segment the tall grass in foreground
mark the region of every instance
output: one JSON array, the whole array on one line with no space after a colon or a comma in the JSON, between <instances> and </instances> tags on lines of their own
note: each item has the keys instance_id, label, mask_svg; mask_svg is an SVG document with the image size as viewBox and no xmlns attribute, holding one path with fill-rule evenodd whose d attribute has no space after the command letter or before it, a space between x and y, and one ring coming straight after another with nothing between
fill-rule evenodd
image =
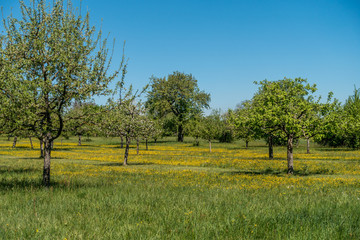
<instances>
[{"instance_id":1,"label":"tall grass in foreground","mask_svg":"<svg viewBox=\"0 0 360 240\"><path fill-rule=\"evenodd\" d=\"M238 149L232 149L231 145L218 145L213 154L208 154L205 149L194 148L189 145L163 143L153 147L149 153L142 152L141 156L131 155L129 167L124 167L112 160L118 151L120 156L123 151L115 146L105 144L102 140L89 142L87 146L79 147L64 143L63 148L55 149L62 158L58 157L53 160L53 184L48 190L41 187L42 160L35 157L38 151L25 146L13 150L6 146L7 142L0 142L0 239L360 239L360 180L356 168L359 164L357 152L335 151L330 153L325 151L326 159L298 159L298 166L305 162L309 167L300 169L297 175L288 177L281 168L283 161L279 159L279 166L262 158L264 147L257 147L250 150L256 161L246 155L246 151L240 154ZM326 172L317 172L311 167L312 163L328 169ZM102 148L108 159L95 157ZM318 149L314 154L321 156L322 150ZM104 151L108 150L114 150L113 155ZM186 162L181 165L175 165L181 161ZM223 161L222 166L216 163Z\"/></svg>"}]
</instances>

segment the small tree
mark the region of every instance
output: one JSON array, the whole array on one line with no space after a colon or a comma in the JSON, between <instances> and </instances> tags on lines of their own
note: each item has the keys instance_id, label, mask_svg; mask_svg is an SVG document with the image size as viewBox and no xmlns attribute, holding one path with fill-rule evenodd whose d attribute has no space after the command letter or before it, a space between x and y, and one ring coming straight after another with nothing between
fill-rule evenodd
<instances>
[{"instance_id":1,"label":"small tree","mask_svg":"<svg viewBox=\"0 0 360 240\"><path fill-rule=\"evenodd\" d=\"M211 144L214 139L218 138L222 131L221 124L221 118L220 111L214 110L211 115L201 118L200 123L200 134L202 138L207 140L209 143L209 152L213 151L212 150L212 146Z\"/></svg>"},{"instance_id":2,"label":"small tree","mask_svg":"<svg viewBox=\"0 0 360 240\"><path fill-rule=\"evenodd\" d=\"M65 119L64 130L67 134L70 134L78 136L78 145L81 146L82 144L82 137L84 134L91 135L96 135L100 126L100 118L102 113L104 113L104 109L94 103L90 102L80 103L82 102L75 102L72 107L66 113L64 119Z\"/></svg>"},{"instance_id":3,"label":"small tree","mask_svg":"<svg viewBox=\"0 0 360 240\"><path fill-rule=\"evenodd\" d=\"M249 142L255 138L256 138L256 133L254 124L255 120L253 119L253 115L252 110L251 101L245 101L234 111L230 111L228 112L230 125L232 125L235 131L236 136L241 139L245 140L245 147L248 148L248 146Z\"/></svg>"},{"instance_id":4,"label":"small tree","mask_svg":"<svg viewBox=\"0 0 360 240\"><path fill-rule=\"evenodd\" d=\"M48 187L50 183L50 170L51 148L53 141L59 137L64 127L64 111L75 100L85 100L96 94L104 94L108 84L115 76L117 72L108 77L107 72L110 62L108 56L107 43L106 39L101 42L101 33L95 35L95 28L89 25L89 13L84 17L72 7L70 0L67 1L66 8L62 0L53 0L51 6L47 5L45 0L30 0L28 7L24 2L20 1L22 16L21 20L16 19L11 16L4 21L5 35L2 36L1 62L6 62L5 69L7 73L11 73L12 77L6 80L1 74L0 84L2 91L7 93L8 97L20 103L13 108L15 112L21 110L23 114L11 120L15 121L17 125L31 129L44 144L44 155L43 184Z\"/></svg>"}]
</instances>

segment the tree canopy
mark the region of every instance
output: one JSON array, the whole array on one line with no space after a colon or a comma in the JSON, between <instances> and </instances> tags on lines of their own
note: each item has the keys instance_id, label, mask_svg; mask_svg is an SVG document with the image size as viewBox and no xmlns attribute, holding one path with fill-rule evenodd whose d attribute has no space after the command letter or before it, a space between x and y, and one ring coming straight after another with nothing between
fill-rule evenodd
<instances>
[{"instance_id":1,"label":"tree canopy","mask_svg":"<svg viewBox=\"0 0 360 240\"><path fill-rule=\"evenodd\" d=\"M189 120L193 116L201 112L203 108L209 108L210 95L199 89L196 79L190 74L181 73L176 71L164 78L151 77L150 89L148 93L146 105L152 115L156 118L161 118L167 115L173 116L176 121L178 136L178 141L183 141L184 133L184 126Z\"/></svg>"},{"instance_id":2,"label":"tree canopy","mask_svg":"<svg viewBox=\"0 0 360 240\"><path fill-rule=\"evenodd\" d=\"M0 81L1 92L6 95L11 106L10 111L21 111L22 115L12 119L17 127L31 129L39 139L43 140L45 148L43 183L48 186L50 182L50 159L51 143L60 136L64 125L63 121L64 109L70 105L72 101L87 99L95 94L103 94L107 89L108 83L117 75L117 71L108 76L110 57L106 39L102 40L101 32L96 33L95 28L89 24L89 14L82 16L78 10L74 9L70 0L65 7L63 0L57 0L48 5L45 0L38 1L31 0L28 6L20 0L22 19L17 19L11 16L4 20L5 34L1 36L1 56L2 70Z\"/></svg>"},{"instance_id":3,"label":"tree canopy","mask_svg":"<svg viewBox=\"0 0 360 240\"><path fill-rule=\"evenodd\" d=\"M282 133L287 139L287 149L288 173L292 174L294 170L293 161L293 140L302 136L304 127L308 122L309 118L313 117L313 112L319 102L315 100L313 93L317 90L315 85L310 85L306 79L298 78L293 79L285 78L284 79L272 82L265 80L258 83L260 85L257 93L253 96L254 111L256 118L256 123L264 130L266 134L277 132L281 135Z\"/></svg>"}]
</instances>

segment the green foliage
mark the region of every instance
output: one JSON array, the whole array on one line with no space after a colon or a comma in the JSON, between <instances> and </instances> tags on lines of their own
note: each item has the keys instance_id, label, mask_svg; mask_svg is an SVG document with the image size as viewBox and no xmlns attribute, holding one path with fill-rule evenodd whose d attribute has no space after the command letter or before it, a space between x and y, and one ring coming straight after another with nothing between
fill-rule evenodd
<instances>
[{"instance_id":1,"label":"green foliage","mask_svg":"<svg viewBox=\"0 0 360 240\"><path fill-rule=\"evenodd\" d=\"M316 91L316 85L311 85L307 83L307 80L299 78L292 79L284 78L285 79L272 82L265 80L258 83L260 85L258 91L252 99L252 104L255 123L257 126L258 130L268 137L272 135L282 137L286 137L287 141L288 163L288 173L293 174L293 147L294 139L303 136L305 129L310 131L310 126L313 122L314 116L318 107L319 98L316 102L312 94Z\"/></svg>"},{"instance_id":2,"label":"green foliage","mask_svg":"<svg viewBox=\"0 0 360 240\"><path fill-rule=\"evenodd\" d=\"M252 102L250 101L245 101L241 103L241 105L234 111L230 110L228 113L230 126L231 125L232 126L235 132L236 137L240 139L242 139L247 142L249 142L257 138L256 125L255 126L256 120L254 117L254 112L252 112Z\"/></svg>"},{"instance_id":3,"label":"green foliage","mask_svg":"<svg viewBox=\"0 0 360 240\"><path fill-rule=\"evenodd\" d=\"M203 167L149 164L124 167L109 161L92 161L81 159L84 148L58 149L62 153L75 152L81 160L58 158L55 163L60 170L65 165L67 170L53 177L54 181L50 189L44 189L39 185L42 160L0 155L0 199L1 205L0 224L0 239L51 239L55 238L64 239L268 239L359 239L360 206L359 175L322 175L331 172L332 168L328 169L328 163L335 164L341 169L344 165L353 170L358 165L355 152L353 161L331 160L354 152L327 151L323 148L314 150L320 153L322 158L309 161L325 164L326 168L312 169L311 166L300 169L305 176L283 176L272 168L257 172L242 171L241 165L235 170L231 167L220 168L209 165ZM223 159L224 150L218 155L195 151L187 144L181 144L170 141L162 144L179 150L179 159L209 158L215 161ZM250 188L255 184L258 177L280 181L287 178L292 182L308 181L308 185L300 187L294 184L280 184L276 187ZM87 147L90 152L97 149L101 145L108 149L119 151L109 139L96 138ZM338 181L336 185L324 184L324 179L356 179L358 185L351 185ZM81 175L90 168L96 169L108 167L106 172L95 172L91 175ZM267 151L262 143L251 150L258 154ZM142 157L167 158L168 151L161 151L160 154ZM232 177L243 177L242 181L223 180ZM228 151L237 145L221 144ZM1 150L5 148L2 144L9 142L1 141ZM20 150L32 152L28 147ZM242 162L254 161L251 157ZM263 159L262 164L269 161ZM239 188L239 184L247 187ZM321 175L315 175L317 170Z\"/></svg>"},{"instance_id":4,"label":"green foliage","mask_svg":"<svg viewBox=\"0 0 360 240\"><path fill-rule=\"evenodd\" d=\"M347 99L345 104L344 105L344 113L343 126L345 138L345 144L350 147L355 149L359 149L360 147L360 121L359 117L360 115L360 88L358 89L355 88L354 93L354 94Z\"/></svg>"},{"instance_id":5,"label":"green foliage","mask_svg":"<svg viewBox=\"0 0 360 240\"><path fill-rule=\"evenodd\" d=\"M288 135L292 135L298 137L302 135L302 130L305 122L309 117L311 112L316 104L312 95L316 90L316 85L309 85L305 79L298 78L294 79L283 78L285 79L272 82L265 80L260 82L259 90L255 95L253 99L254 112L256 113L255 119L257 124L264 132L277 131L281 131Z\"/></svg>"},{"instance_id":6,"label":"green foliage","mask_svg":"<svg viewBox=\"0 0 360 240\"><path fill-rule=\"evenodd\" d=\"M82 103L77 101L73 105L66 113L64 117L64 131L65 135L80 136L85 135L90 136L94 136L99 135L100 131L101 121L101 116L105 111L104 107L99 106L92 102L86 102Z\"/></svg>"},{"instance_id":7,"label":"green foliage","mask_svg":"<svg viewBox=\"0 0 360 240\"><path fill-rule=\"evenodd\" d=\"M178 141L182 141L183 139L185 125L191 118L200 113L205 106L207 109L211 96L198 88L197 81L192 75L178 72L174 72L163 78L152 77L150 89L148 92L146 107L154 118L162 118L166 116L172 117L177 128L178 134Z\"/></svg>"},{"instance_id":8,"label":"green foliage","mask_svg":"<svg viewBox=\"0 0 360 240\"><path fill-rule=\"evenodd\" d=\"M50 179L50 166L51 146L53 141L61 135L64 125L64 116L65 110L74 100L86 100L95 94L99 95L107 93L107 84L116 76L118 71L108 77L107 71L110 65L106 39L101 40L101 33L97 34L89 22L89 13L84 16L72 7L70 0L65 7L63 0L55 0L50 6L44 1L31 0L28 5L20 0L22 19L17 19L11 16L4 20L5 35L1 35L1 58L0 91L7 96L6 109L6 118L14 122L11 127L33 131L36 136L43 141L45 146L44 177L44 184L48 186Z\"/></svg>"},{"instance_id":9,"label":"green foliage","mask_svg":"<svg viewBox=\"0 0 360 240\"><path fill-rule=\"evenodd\" d=\"M315 139L319 144L335 147L346 146L351 148L356 149L360 148L360 123L359 119L360 113L360 90L355 88L353 95L349 96L344 105L341 106L339 102L336 101L330 105L327 106L327 112L322 119L322 123L320 128L322 132L320 136Z\"/></svg>"},{"instance_id":10,"label":"green foliage","mask_svg":"<svg viewBox=\"0 0 360 240\"><path fill-rule=\"evenodd\" d=\"M211 140L219 138L219 137L222 132L222 127L223 121L222 123L221 115L219 110L213 110L211 114L209 116L203 117L200 120L200 137L206 140L211 141Z\"/></svg>"}]
</instances>

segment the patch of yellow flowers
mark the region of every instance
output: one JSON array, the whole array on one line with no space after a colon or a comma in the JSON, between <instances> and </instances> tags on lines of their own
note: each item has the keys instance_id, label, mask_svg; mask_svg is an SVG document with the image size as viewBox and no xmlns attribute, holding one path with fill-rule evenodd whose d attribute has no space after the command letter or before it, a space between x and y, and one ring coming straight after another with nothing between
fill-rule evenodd
<instances>
[{"instance_id":1,"label":"patch of yellow flowers","mask_svg":"<svg viewBox=\"0 0 360 240\"><path fill-rule=\"evenodd\" d=\"M360 185L360 151L345 152L340 151L332 152L316 152L312 154L294 154L295 164L295 169L300 171L303 175L289 176L283 173L286 168L286 159L283 153L274 156L274 160L267 160L267 154L256 150L215 148L210 154L207 148L195 147L186 145L164 146L152 146L149 151L141 150L138 156L134 146L130 149L129 166L121 166L125 150L113 145L94 145L78 146L74 143L56 144L52 156L53 160L52 171L53 175L74 177L78 176L114 178L114 184L121 183L115 178L121 174L136 174L140 176L153 176L153 181L165 181L176 186L185 186L237 189L253 189L272 188L282 186L289 188L312 186L323 187L327 186ZM30 150L30 144L20 143L16 149L12 149L8 143L0 143L0 155L31 158L39 158L39 146L35 145L36 150ZM70 161L55 161L58 159L64 159Z\"/></svg>"}]
</instances>

